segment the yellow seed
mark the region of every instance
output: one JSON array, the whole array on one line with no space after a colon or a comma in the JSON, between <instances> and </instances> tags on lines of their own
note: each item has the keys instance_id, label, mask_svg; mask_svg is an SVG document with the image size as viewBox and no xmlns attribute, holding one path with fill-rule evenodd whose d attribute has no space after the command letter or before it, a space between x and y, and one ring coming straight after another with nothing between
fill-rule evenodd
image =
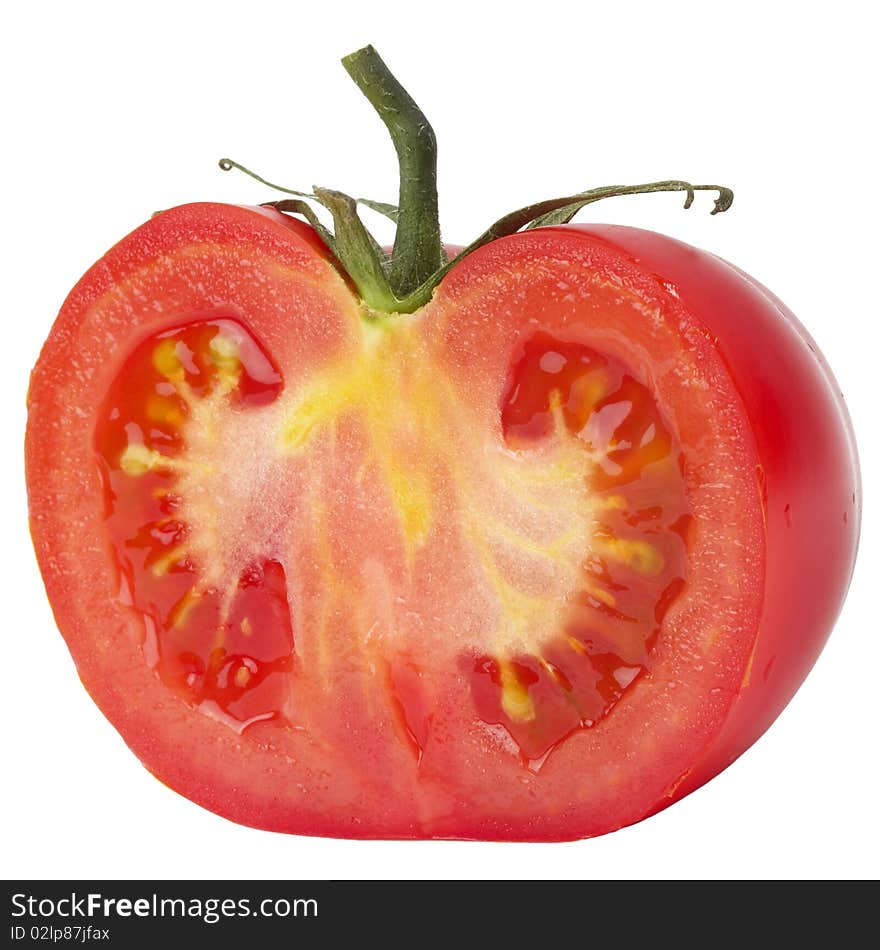
<instances>
[{"instance_id":1,"label":"yellow seed","mask_svg":"<svg viewBox=\"0 0 880 950\"><path fill-rule=\"evenodd\" d=\"M153 352L153 364L156 370L163 376L172 381L182 381L185 375L183 366L177 352L177 341L171 337L161 341Z\"/></svg>"},{"instance_id":2,"label":"yellow seed","mask_svg":"<svg viewBox=\"0 0 880 950\"><path fill-rule=\"evenodd\" d=\"M138 477L155 468L162 463L163 459L162 455L140 443L132 443L126 447L120 458L120 468L128 475Z\"/></svg>"},{"instance_id":3,"label":"yellow seed","mask_svg":"<svg viewBox=\"0 0 880 950\"><path fill-rule=\"evenodd\" d=\"M647 542L640 540L623 539L612 537L603 537L598 540L603 553L620 562L625 564L639 573L648 574L656 574L663 568L663 558L659 551Z\"/></svg>"},{"instance_id":4,"label":"yellow seed","mask_svg":"<svg viewBox=\"0 0 880 950\"><path fill-rule=\"evenodd\" d=\"M502 662L501 667L502 709L509 718L518 722L528 722L535 719L535 708L527 689L520 681L509 663Z\"/></svg>"},{"instance_id":5,"label":"yellow seed","mask_svg":"<svg viewBox=\"0 0 880 950\"><path fill-rule=\"evenodd\" d=\"M559 435L565 434L567 430L567 426L562 405L562 398L559 389L553 389L549 395L549 406L554 422L554 426L555 432Z\"/></svg>"},{"instance_id":6,"label":"yellow seed","mask_svg":"<svg viewBox=\"0 0 880 950\"><path fill-rule=\"evenodd\" d=\"M210 342L209 347L213 360L217 363L233 360L238 363L238 344L234 339L219 332Z\"/></svg>"},{"instance_id":7,"label":"yellow seed","mask_svg":"<svg viewBox=\"0 0 880 950\"><path fill-rule=\"evenodd\" d=\"M222 387L227 391L238 386L241 370L241 365L236 341L229 337L218 333L211 341L209 345L210 354L213 362L216 367Z\"/></svg>"},{"instance_id":8,"label":"yellow seed","mask_svg":"<svg viewBox=\"0 0 880 950\"><path fill-rule=\"evenodd\" d=\"M588 589L588 593L595 598L608 606L613 606L617 603L615 597L609 592L603 588L596 586L590 586Z\"/></svg>"},{"instance_id":9,"label":"yellow seed","mask_svg":"<svg viewBox=\"0 0 880 950\"><path fill-rule=\"evenodd\" d=\"M244 617L240 622L240 628L242 632L245 636L250 636L253 632L253 628L251 623L248 617Z\"/></svg>"},{"instance_id":10,"label":"yellow seed","mask_svg":"<svg viewBox=\"0 0 880 950\"><path fill-rule=\"evenodd\" d=\"M596 405L606 394L608 389L607 380L603 373L593 372L577 380L572 384L570 396L570 405L578 406L582 418L593 411Z\"/></svg>"},{"instance_id":11,"label":"yellow seed","mask_svg":"<svg viewBox=\"0 0 880 950\"><path fill-rule=\"evenodd\" d=\"M155 576L159 577L167 573L173 565L183 560L188 555L184 547L176 547L157 560L152 566L152 571Z\"/></svg>"},{"instance_id":12,"label":"yellow seed","mask_svg":"<svg viewBox=\"0 0 880 950\"><path fill-rule=\"evenodd\" d=\"M241 665L236 671L234 675L234 681L237 686L242 688L246 686L250 679L251 674L247 667Z\"/></svg>"}]
</instances>

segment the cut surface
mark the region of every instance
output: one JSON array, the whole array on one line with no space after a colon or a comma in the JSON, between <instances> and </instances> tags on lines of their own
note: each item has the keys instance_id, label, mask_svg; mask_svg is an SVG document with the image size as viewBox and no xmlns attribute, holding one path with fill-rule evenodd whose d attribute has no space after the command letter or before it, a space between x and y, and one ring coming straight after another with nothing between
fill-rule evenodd
<instances>
[{"instance_id":1,"label":"cut surface","mask_svg":"<svg viewBox=\"0 0 880 950\"><path fill-rule=\"evenodd\" d=\"M368 837L561 838L597 834L641 818L673 791L721 725L747 671L761 602L762 526L754 453L735 389L702 328L654 278L601 244L567 232L533 232L491 244L453 269L429 306L414 315L376 320L360 308L314 247L269 215L218 206L195 206L161 215L113 252L66 306L32 385L29 469L35 542L60 623L88 688L145 763L171 787L237 821L285 831ZM105 326L119 338L111 359L95 353L89 373L70 374L69 353L89 350ZM82 552L93 570L82 578Z\"/></svg>"},{"instance_id":2,"label":"cut surface","mask_svg":"<svg viewBox=\"0 0 880 950\"><path fill-rule=\"evenodd\" d=\"M144 660L190 703L239 730L276 717L289 727L304 722L296 703L297 680L324 678L328 652L340 647L328 630L357 608L347 650L368 659L378 649L394 679L399 665L428 669L439 662L471 669L474 715L507 729L528 759L543 756L572 729L594 727L646 668L665 613L686 586L686 536L690 518L676 444L649 391L618 361L585 346L536 332L514 354L499 401L500 427L481 429L418 331L418 317L380 327L365 323L355 356L318 370L285 399L281 375L254 337L237 321L214 317L165 330L137 346L110 389L97 432L97 450L108 489L108 521L125 597L144 615ZM404 722L416 721L426 700L413 688L396 690ZM311 552L316 570L314 588L306 593L301 576L289 551ZM310 503L290 512L290 485L299 485ZM373 543L377 552L365 563L345 555ZM436 578L440 545L449 564ZM408 729L418 745L424 729Z\"/></svg>"}]
</instances>

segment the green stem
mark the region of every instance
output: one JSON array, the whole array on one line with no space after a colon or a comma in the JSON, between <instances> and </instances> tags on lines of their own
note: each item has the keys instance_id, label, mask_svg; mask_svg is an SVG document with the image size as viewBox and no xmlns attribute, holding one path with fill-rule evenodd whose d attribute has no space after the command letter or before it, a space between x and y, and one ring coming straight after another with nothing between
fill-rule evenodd
<instances>
[{"instance_id":1,"label":"green stem","mask_svg":"<svg viewBox=\"0 0 880 950\"><path fill-rule=\"evenodd\" d=\"M437 159L436 139L432 127L415 102L395 78L372 46L367 46L343 58L342 62L348 73L377 112L388 129L398 157L400 173L400 187L398 209L398 222L389 274L390 288L398 298L408 297L447 262L440 234L436 175Z\"/></svg>"},{"instance_id":2,"label":"green stem","mask_svg":"<svg viewBox=\"0 0 880 950\"><path fill-rule=\"evenodd\" d=\"M501 217L449 262L440 238L436 176L436 139L428 120L370 45L344 58L342 64L386 125L398 154L400 174L400 207L353 197L339 191L314 187L311 194L274 185L228 157L219 161L223 170L237 169L263 183L294 197L271 203L279 210L303 216L320 236L333 256L331 263L355 284L367 308L375 313L411 313L426 305L451 266L484 245L524 229L568 224L585 206L610 197L660 192L686 192L685 209L692 205L697 191L717 191L712 214L727 211L733 202L733 192L724 186L696 184L681 180L667 180L636 185L606 186L526 206ZM357 208L361 203L397 222L397 231L391 260L360 219ZM333 232L323 225L308 201L321 205L333 216Z\"/></svg>"}]
</instances>

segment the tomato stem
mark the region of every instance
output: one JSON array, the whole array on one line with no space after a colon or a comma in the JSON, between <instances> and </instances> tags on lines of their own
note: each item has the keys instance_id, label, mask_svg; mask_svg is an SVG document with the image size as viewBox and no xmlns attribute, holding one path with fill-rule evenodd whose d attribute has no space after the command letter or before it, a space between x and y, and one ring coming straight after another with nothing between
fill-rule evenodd
<instances>
[{"instance_id":1,"label":"tomato stem","mask_svg":"<svg viewBox=\"0 0 880 950\"><path fill-rule=\"evenodd\" d=\"M341 59L343 66L379 115L389 132L397 154L399 165L399 198L396 235L388 275L391 289L398 298L407 297L447 263L439 228L437 181L437 146L434 131L421 109L392 74L375 49L369 45Z\"/></svg>"},{"instance_id":2,"label":"tomato stem","mask_svg":"<svg viewBox=\"0 0 880 950\"><path fill-rule=\"evenodd\" d=\"M683 180L666 180L636 185L605 186L525 206L499 218L451 261L447 260L440 236L436 172L437 150L435 134L421 110L388 69L373 47L369 45L343 58L343 66L385 123L397 152L400 175L399 206L352 197L342 192L315 186L310 194L276 185L229 158L219 160L223 170L237 169L271 188L294 197L268 203L279 210L304 216L333 254L332 263L353 282L371 314L411 313L426 305L453 263L492 241L529 228L568 224L582 208L608 197L661 192L686 192L685 209L690 207L698 191L717 191L712 214L726 211L733 203L733 191L721 185L695 185ZM364 205L396 222L397 229L391 258L361 222L356 206ZM308 201L318 203L333 216L333 232L322 223Z\"/></svg>"}]
</instances>

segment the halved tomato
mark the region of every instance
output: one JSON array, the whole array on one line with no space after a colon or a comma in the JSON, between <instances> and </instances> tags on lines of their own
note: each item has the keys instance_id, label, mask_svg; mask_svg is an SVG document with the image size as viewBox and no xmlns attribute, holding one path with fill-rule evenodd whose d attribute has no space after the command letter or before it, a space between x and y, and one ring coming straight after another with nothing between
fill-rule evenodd
<instances>
[{"instance_id":1,"label":"halved tomato","mask_svg":"<svg viewBox=\"0 0 880 950\"><path fill-rule=\"evenodd\" d=\"M148 769L185 796L236 821L273 830L351 837L440 837L551 840L600 834L638 820L683 796L724 768L767 728L812 666L838 611L851 573L858 530L858 481L852 436L839 391L810 340L786 309L753 280L716 258L654 233L610 226L540 228L492 242L454 265L427 304L410 314L378 314L362 304L309 227L268 209L194 203L160 214L113 248L69 295L36 367L29 395L27 462L32 534L55 615L88 690Z\"/></svg>"}]
</instances>

